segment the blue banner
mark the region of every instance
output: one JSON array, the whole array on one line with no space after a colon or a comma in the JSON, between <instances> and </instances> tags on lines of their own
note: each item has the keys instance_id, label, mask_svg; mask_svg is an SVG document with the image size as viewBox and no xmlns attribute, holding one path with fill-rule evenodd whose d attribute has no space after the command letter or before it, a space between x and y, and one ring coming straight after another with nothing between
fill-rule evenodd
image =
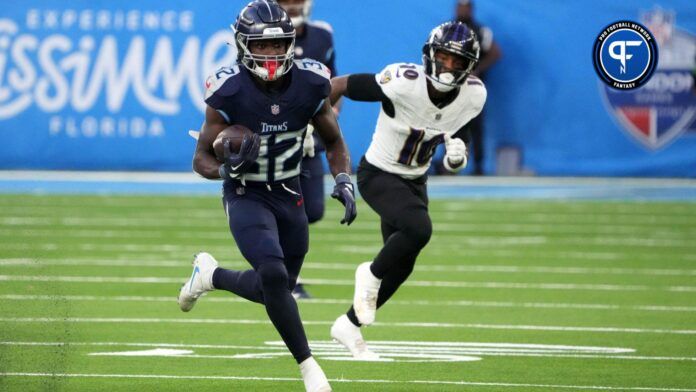
<instances>
[{"instance_id":1,"label":"blue banner","mask_svg":"<svg viewBox=\"0 0 696 392\"><path fill-rule=\"evenodd\" d=\"M229 65L236 56L229 27L246 1L107 1L75 2L38 0L4 3L0 17L0 169L47 169L189 171L194 143L186 131L198 128L203 120L203 86L206 75L222 65ZM503 146L518 146L522 152L522 165L530 172L542 175L696 176L696 97L691 76L695 57L696 6L688 0L661 1L629 0L610 4L603 1L556 1L474 0L476 19L491 28L504 56L487 76L488 98L485 121L486 172L494 172L496 150ZM334 27L338 73L377 72L391 62L421 62L421 46L431 28L453 16L455 0L347 1L315 0L313 18L329 22ZM592 45L602 29L613 21L632 19L645 24L657 38L661 54L657 71L647 86L629 92L610 89L599 81L592 64ZM370 143L379 105L346 101L339 119L355 163Z\"/></svg>"}]
</instances>

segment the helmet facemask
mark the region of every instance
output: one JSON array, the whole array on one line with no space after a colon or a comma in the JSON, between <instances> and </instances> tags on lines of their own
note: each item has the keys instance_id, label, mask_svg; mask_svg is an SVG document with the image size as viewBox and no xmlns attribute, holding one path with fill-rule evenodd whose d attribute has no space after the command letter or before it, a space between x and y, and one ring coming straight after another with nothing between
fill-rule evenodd
<instances>
[{"instance_id":1,"label":"helmet facemask","mask_svg":"<svg viewBox=\"0 0 696 392\"><path fill-rule=\"evenodd\" d=\"M423 59L425 71L427 77L438 91L445 92L450 91L462 85L470 74L472 73L478 62L478 59L464 57L459 53L455 53L445 50L437 48L431 45L428 53L423 55ZM439 50L454 54L464 59L465 65L464 69L453 70L449 69L445 70L446 66L436 59L435 52Z\"/></svg>"},{"instance_id":2,"label":"helmet facemask","mask_svg":"<svg viewBox=\"0 0 696 392\"><path fill-rule=\"evenodd\" d=\"M281 28L269 28L264 31L264 34L249 35L236 32L236 42L239 60L248 70L261 79L265 81L274 81L278 79L288 72L292 68L294 57L295 31L288 33L283 32ZM251 52L250 48L252 41L265 40L277 40L282 39L286 44L286 50L284 54L276 55L267 55L255 54Z\"/></svg>"},{"instance_id":3,"label":"helmet facemask","mask_svg":"<svg viewBox=\"0 0 696 392\"><path fill-rule=\"evenodd\" d=\"M436 27L431 33L423 48L423 60L426 76L431 81L434 88L442 92L450 91L462 85L478 64L480 48L476 34L463 24L450 22ZM455 70L447 69L435 56L438 51L458 56L464 63L464 68Z\"/></svg>"}]
</instances>

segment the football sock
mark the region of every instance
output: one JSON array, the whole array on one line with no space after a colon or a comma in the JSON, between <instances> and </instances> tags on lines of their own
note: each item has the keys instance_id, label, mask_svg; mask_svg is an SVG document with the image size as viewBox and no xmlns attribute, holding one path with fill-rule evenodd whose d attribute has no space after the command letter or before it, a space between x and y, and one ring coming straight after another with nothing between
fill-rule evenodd
<instances>
[{"instance_id":1,"label":"football sock","mask_svg":"<svg viewBox=\"0 0 696 392\"><path fill-rule=\"evenodd\" d=\"M258 276L255 270L235 271L217 267L213 274L212 281L214 288L229 291L252 302L263 303L263 294L257 281Z\"/></svg>"},{"instance_id":2,"label":"football sock","mask_svg":"<svg viewBox=\"0 0 696 392\"><path fill-rule=\"evenodd\" d=\"M311 356L311 352L308 345L306 335L301 321L297 304L288 286L288 274L285 266L282 263L274 262L262 264L258 269L258 275L260 279L263 290L267 314L280 334L283 340L298 364Z\"/></svg>"}]
</instances>

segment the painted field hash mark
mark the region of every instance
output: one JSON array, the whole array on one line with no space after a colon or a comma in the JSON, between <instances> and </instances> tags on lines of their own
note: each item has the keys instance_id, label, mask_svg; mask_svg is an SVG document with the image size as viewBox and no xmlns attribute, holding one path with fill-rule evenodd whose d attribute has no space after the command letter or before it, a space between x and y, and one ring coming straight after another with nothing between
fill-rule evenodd
<instances>
[{"instance_id":1,"label":"painted field hash mark","mask_svg":"<svg viewBox=\"0 0 696 392\"><path fill-rule=\"evenodd\" d=\"M374 341L369 343L371 349L380 355L379 361L388 362L464 362L481 360L483 356L523 356L527 355L548 356L552 357L561 355L595 354L597 357L631 353L636 351L628 348L520 344L506 343L428 342L400 341ZM284 350L285 344L281 341L270 341L259 347L252 353L239 353L231 355L220 354L197 355L192 351L188 350L159 348L137 351L96 352L88 354L95 356L133 356L211 358L238 359L270 359L288 356ZM311 341L310 345L314 355L325 360L348 361L354 360L350 354L341 345L328 341Z\"/></svg>"},{"instance_id":2,"label":"painted field hash mark","mask_svg":"<svg viewBox=\"0 0 696 392\"><path fill-rule=\"evenodd\" d=\"M503 343L399 341L372 341L368 343L373 351L380 355L379 362L464 362L481 360L481 357L535 357L601 359L653 361L679 361L696 362L696 357L669 357L632 355L637 350L630 348L558 345ZM159 344L153 343L131 344L127 346L159 347L157 349L99 352L88 353L93 356L117 356L174 357L217 359L270 359L288 357L283 341L271 341L262 346L205 346L201 348L221 350L252 350L252 352L229 354L196 354L190 350L182 350L182 348L197 348L201 346ZM345 361L354 361L351 355L340 345L331 341L310 341L313 354L324 360ZM118 343L93 344L102 345L118 346ZM12 342L0 342L2 344Z\"/></svg>"}]
</instances>

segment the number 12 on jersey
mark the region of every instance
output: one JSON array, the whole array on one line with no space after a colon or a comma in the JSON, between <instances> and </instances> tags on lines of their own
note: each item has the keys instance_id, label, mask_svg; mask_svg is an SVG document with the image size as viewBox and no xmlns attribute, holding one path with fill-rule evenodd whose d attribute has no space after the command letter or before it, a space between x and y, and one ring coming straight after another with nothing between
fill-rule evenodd
<instances>
[{"instance_id":1,"label":"number 12 on jersey","mask_svg":"<svg viewBox=\"0 0 696 392\"><path fill-rule=\"evenodd\" d=\"M411 166L415 157L417 166L423 166L428 164L435 151L436 147L440 144L444 142L444 134L438 134L427 141L423 141L427 132L422 129L415 129L411 128L410 133L405 142L401 150L398 161L398 163Z\"/></svg>"}]
</instances>

